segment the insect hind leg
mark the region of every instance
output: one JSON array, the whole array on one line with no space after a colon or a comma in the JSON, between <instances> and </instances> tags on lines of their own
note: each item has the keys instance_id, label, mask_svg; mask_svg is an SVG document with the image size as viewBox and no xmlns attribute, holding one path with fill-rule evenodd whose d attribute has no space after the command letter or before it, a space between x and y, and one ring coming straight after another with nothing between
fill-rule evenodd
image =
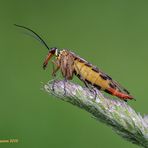
<instances>
[{"instance_id":1,"label":"insect hind leg","mask_svg":"<svg viewBox=\"0 0 148 148\"><path fill-rule=\"evenodd\" d=\"M63 81L64 89L64 97L66 94L66 86L67 78L65 77Z\"/></svg>"},{"instance_id":2,"label":"insect hind leg","mask_svg":"<svg viewBox=\"0 0 148 148\"><path fill-rule=\"evenodd\" d=\"M82 81L89 90L89 91L94 93L95 95L95 97L94 97L96 101L96 98L98 94L96 88L95 90L95 86L94 86L81 75L81 71L77 65L75 65L77 68L78 72L75 71L75 75ZM87 74L88 76L88 73ZM92 90L93 90L93 91L92 92Z\"/></svg>"},{"instance_id":3,"label":"insect hind leg","mask_svg":"<svg viewBox=\"0 0 148 148\"><path fill-rule=\"evenodd\" d=\"M95 97L93 98L96 100L98 94L98 90L93 86L92 85L89 89L90 91L94 93Z\"/></svg>"},{"instance_id":4,"label":"insect hind leg","mask_svg":"<svg viewBox=\"0 0 148 148\"><path fill-rule=\"evenodd\" d=\"M94 97L96 101L96 99L98 94L96 88L92 85L88 84L90 83L86 81L87 80L81 79L84 83L85 85L89 90L89 91L94 93L95 97Z\"/></svg>"}]
</instances>

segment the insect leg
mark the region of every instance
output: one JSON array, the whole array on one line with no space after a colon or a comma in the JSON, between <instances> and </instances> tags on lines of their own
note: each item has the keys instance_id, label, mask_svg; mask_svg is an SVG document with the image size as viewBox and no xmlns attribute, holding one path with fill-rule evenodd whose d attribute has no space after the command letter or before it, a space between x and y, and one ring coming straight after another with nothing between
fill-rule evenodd
<instances>
[{"instance_id":1,"label":"insect leg","mask_svg":"<svg viewBox=\"0 0 148 148\"><path fill-rule=\"evenodd\" d=\"M97 91L93 86L92 90L94 91L95 97L95 101L97 97Z\"/></svg>"},{"instance_id":2,"label":"insect leg","mask_svg":"<svg viewBox=\"0 0 148 148\"><path fill-rule=\"evenodd\" d=\"M87 88L90 88L89 84L82 78L80 76L80 79L84 84Z\"/></svg>"},{"instance_id":3,"label":"insect leg","mask_svg":"<svg viewBox=\"0 0 148 148\"><path fill-rule=\"evenodd\" d=\"M54 61L52 61L53 64L53 69L52 74L54 81L53 82L52 89L54 92L54 88L55 82L56 72L59 70L60 66L61 65L59 65ZM54 65L56 65L56 69L54 66Z\"/></svg>"},{"instance_id":4,"label":"insect leg","mask_svg":"<svg viewBox=\"0 0 148 148\"><path fill-rule=\"evenodd\" d=\"M95 96L94 98L95 98L96 101L97 94L97 90L93 87L95 86L93 86L86 81L83 77L79 75L80 76L77 75L79 78L85 85L89 90L89 91L94 92Z\"/></svg>"},{"instance_id":5,"label":"insect leg","mask_svg":"<svg viewBox=\"0 0 148 148\"><path fill-rule=\"evenodd\" d=\"M59 65L54 61L52 61L53 65L53 66L52 76L55 77L56 76L56 72L59 70L60 66L61 65ZM56 67L55 69L54 65L56 65Z\"/></svg>"},{"instance_id":6,"label":"insect leg","mask_svg":"<svg viewBox=\"0 0 148 148\"><path fill-rule=\"evenodd\" d=\"M94 92L95 97L94 97L96 101L97 94L97 90L94 88L96 87L94 87L88 83L86 82L88 81L86 81L82 79L82 80L87 88L92 92Z\"/></svg>"},{"instance_id":7,"label":"insect leg","mask_svg":"<svg viewBox=\"0 0 148 148\"><path fill-rule=\"evenodd\" d=\"M66 87L65 83L67 82L67 78L65 77L63 81L64 87L64 97L66 94Z\"/></svg>"},{"instance_id":8,"label":"insect leg","mask_svg":"<svg viewBox=\"0 0 148 148\"><path fill-rule=\"evenodd\" d=\"M94 97L96 101L97 93L97 91L94 86L91 85L84 80L84 84L88 84L86 86L90 91L94 93L95 97Z\"/></svg>"}]
</instances>

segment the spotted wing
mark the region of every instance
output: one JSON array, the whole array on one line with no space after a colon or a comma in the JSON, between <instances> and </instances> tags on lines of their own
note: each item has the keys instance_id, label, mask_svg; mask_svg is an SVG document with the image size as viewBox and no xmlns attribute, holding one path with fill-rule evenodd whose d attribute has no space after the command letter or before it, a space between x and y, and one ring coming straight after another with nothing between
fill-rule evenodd
<instances>
[{"instance_id":1,"label":"spotted wing","mask_svg":"<svg viewBox=\"0 0 148 148\"><path fill-rule=\"evenodd\" d=\"M108 80L109 86L114 89L118 90L118 91L123 93L126 94L130 94L128 90L123 87L122 85L115 81L109 76L105 73L100 70L98 71L102 74L100 74L102 78L103 78L107 80Z\"/></svg>"},{"instance_id":2,"label":"spotted wing","mask_svg":"<svg viewBox=\"0 0 148 148\"><path fill-rule=\"evenodd\" d=\"M112 79L111 84L115 86L117 90L118 89L120 92L124 93L129 94L131 93L120 84L117 82L113 80Z\"/></svg>"}]
</instances>

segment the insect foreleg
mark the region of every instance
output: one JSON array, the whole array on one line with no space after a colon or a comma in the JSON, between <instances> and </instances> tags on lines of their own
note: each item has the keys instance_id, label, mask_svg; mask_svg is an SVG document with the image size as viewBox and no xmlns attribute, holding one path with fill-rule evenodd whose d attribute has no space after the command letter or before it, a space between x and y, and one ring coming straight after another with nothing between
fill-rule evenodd
<instances>
[{"instance_id":1,"label":"insect foreleg","mask_svg":"<svg viewBox=\"0 0 148 148\"><path fill-rule=\"evenodd\" d=\"M52 76L55 77L56 76L56 72L60 69L60 65L58 64L54 61L52 61L53 65L53 67ZM56 68L54 67L56 64Z\"/></svg>"},{"instance_id":2,"label":"insect foreleg","mask_svg":"<svg viewBox=\"0 0 148 148\"><path fill-rule=\"evenodd\" d=\"M56 72L59 70L60 66L60 65L55 62L57 61L52 61L53 67L52 75L54 80L52 87L53 92L54 90L54 86L55 82ZM56 64L56 69L55 67Z\"/></svg>"}]
</instances>

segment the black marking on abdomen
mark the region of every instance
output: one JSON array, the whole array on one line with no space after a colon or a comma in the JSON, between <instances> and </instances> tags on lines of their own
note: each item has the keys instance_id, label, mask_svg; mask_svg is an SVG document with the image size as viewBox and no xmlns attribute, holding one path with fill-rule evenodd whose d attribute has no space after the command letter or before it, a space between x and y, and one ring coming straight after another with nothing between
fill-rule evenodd
<instances>
[{"instance_id":1,"label":"black marking on abdomen","mask_svg":"<svg viewBox=\"0 0 148 148\"><path fill-rule=\"evenodd\" d=\"M110 91L106 89L104 90L107 94L108 93L112 95L112 91L111 93Z\"/></svg>"},{"instance_id":2,"label":"black marking on abdomen","mask_svg":"<svg viewBox=\"0 0 148 148\"><path fill-rule=\"evenodd\" d=\"M94 84L92 84L89 80L85 79L83 79L81 75L76 73L77 72L74 72L77 77L81 80L84 81L89 84L93 85L95 87L99 90L101 90L101 86Z\"/></svg>"},{"instance_id":3,"label":"black marking on abdomen","mask_svg":"<svg viewBox=\"0 0 148 148\"><path fill-rule=\"evenodd\" d=\"M93 86L97 88L99 90L101 90L101 86L94 84Z\"/></svg>"},{"instance_id":4,"label":"black marking on abdomen","mask_svg":"<svg viewBox=\"0 0 148 148\"><path fill-rule=\"evenodd\" d=\"M80 80L85 81L89 84L91 84L92 86L92 84L89 80L85 79L83 79L81 75L76 73L77 72L74 72L75 74Z\"/></svg>"}]
</instances>

